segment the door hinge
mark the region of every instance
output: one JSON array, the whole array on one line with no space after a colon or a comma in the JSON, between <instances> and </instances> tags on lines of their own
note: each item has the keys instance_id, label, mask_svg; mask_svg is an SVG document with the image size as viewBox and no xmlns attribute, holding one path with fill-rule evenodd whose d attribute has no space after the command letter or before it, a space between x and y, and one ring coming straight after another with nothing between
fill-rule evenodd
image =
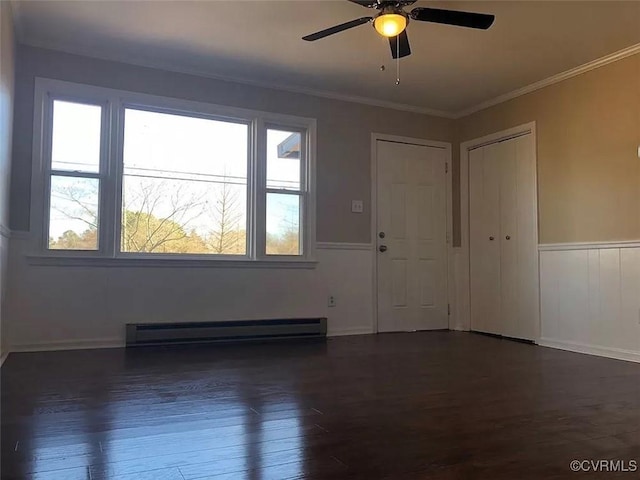
<instances>
[{"instance_id":1,"label":"door hinge","mask_svg":"<svg viewBox=\"0 0 640 480\"><path fill-rule=\"evenodd\" d=\"M448 162L445 162L445 173L448 173L449 165L448 167Z\"/></svg>"},{"instance_id":2,"label":"door hinge","mask_svg":"<svg viewBox=\"0 0 640 480\"><path fill-rule=\"evenodd\" d=\"M451 313L451 307L449 303L448 305L448 314L450 317Z\"/></svg>"}]
</instances>

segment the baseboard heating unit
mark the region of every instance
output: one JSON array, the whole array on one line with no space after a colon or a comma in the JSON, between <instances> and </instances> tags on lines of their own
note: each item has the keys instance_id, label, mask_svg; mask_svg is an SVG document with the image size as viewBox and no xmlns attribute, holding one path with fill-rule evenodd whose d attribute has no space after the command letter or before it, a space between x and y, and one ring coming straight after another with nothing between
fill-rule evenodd
<instances>
[{"instance_id":1,"label":"baseboard heating unit","mask_svg":"<svg viewBox=\"0 0 640 480\"><path fill-rule=\"evenodd\" d=\"M327 330L327 318L310 318L306 319L286 319L252 320L184 323L156 323L126 324L126 347L157 345L204 343L221 343L292 339L321 339L326 338Z\"/></svg>"}]
</instances>

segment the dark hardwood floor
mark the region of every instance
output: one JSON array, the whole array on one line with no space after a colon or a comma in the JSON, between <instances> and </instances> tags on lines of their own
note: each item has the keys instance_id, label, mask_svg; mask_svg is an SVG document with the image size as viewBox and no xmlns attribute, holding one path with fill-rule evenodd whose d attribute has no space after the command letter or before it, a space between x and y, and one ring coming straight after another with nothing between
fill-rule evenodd
<instances>
[{"instance_id":1,"label":"dark hardwood floor","mask_svg":"<svg viewBox=\"0 0 640 480\"><path fill-rule=\"evenodd\" d=\"M466 333L428 332L333 338L324 343L298 343L104 350L11 354L2 368L2 408L1 479L236 480L331 479L475 479L640 478L640 473L572 473L568 464L574 459L615 459L640 462L640 365L560 351Z\"/></svg>"}]
</instances>

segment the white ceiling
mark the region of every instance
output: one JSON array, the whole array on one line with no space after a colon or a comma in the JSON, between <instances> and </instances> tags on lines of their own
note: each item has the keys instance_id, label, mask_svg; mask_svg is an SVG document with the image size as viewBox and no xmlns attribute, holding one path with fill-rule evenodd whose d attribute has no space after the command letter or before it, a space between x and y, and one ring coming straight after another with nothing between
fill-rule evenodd
<instances>
[{"instance_id":1,"label":"white ceiling","mask_svg":"<svg viewBox=\"0 0 640 480\"><path fill-rule=\"evenodd\" d=\"M344 0L242 1L29 1L13 1L19 39L22 43L92 56L271 85L362 97L446 112L453 114L640 42L640 1L498 1L417 2L414 6L426 6L493 13L497 19L490 30L482 31L413 21L408 28L413 54L400 62L401 86L395 86L395 65L390 56L388 42L366 25L314 42L303 42L302 36L333 25L370 14L370 10Z\"/></svg>"}]
</instances>

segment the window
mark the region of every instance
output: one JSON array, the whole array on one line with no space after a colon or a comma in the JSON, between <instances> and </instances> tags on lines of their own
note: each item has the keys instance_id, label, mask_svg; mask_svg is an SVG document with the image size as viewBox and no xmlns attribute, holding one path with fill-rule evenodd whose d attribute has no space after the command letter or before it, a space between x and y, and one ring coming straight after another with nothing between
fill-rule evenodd
<instances>
[{"instance_id":1,"label":"window","mask_svg":"<svg viewBox=\"0 0 640 480\"><path fill-rule=\"evenodd\" d=\"M36 90L36 120L42 124L34 165L34 178L40 187L32 202L34 230L43 232L41 248L48 254L66 257L133 258L191 258L237 260L307 260L312 258L314 228L312 147L315 124L314 120L254 112L39 79Z\"/></svg>"},{"instance_id":2,"label":"window","mask_svg":"<svg viewBox=\"0 0 640 480\"><path fill-rule=\"evenodd\" d=\"M247 189L249 124L134 109L125 107L122 193L121 252L241 255L247 254Z\"/></svg>"},{"instance_id":3,"label":"window","mask_svg":"<svg viewBox=\"0 0 640 480\"><path fill-rule=\"evenodd\" d=\"M302 181L303 171L301 167L301 152L305 151L302 142L302 133L271 128L267 130L267 185L266 208L266 253L270 255L302 255L301 227L301 218L304 194Z\"/></svg>"},{"instance_id":4,"label":"window","mask_svg":"<svg viewBox=\"0 0 640 480\"><path fill-rule=\"evenodd\" d=\"M98 220L100 181L99 172L100 166L102 109L100 105L83 104L57 100L52 101L52 126L51 167L48 182L50 186L49 199L48 245L49 249L98 250Z\"/></svg>"}]
</instances>

